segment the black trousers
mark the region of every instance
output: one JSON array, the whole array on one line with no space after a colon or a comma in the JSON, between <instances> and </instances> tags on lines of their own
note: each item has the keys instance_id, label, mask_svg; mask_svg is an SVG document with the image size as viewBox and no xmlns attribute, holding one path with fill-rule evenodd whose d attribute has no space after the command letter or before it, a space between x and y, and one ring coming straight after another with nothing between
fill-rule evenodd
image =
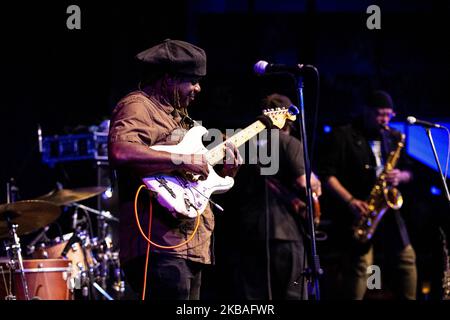
<instances>
[{"instance_id":1,"label":"black trousers","mask_svg":"<svg viewBox=\"0 0 450 320\"><path fill-rule=\"evenodd\" d=\"M243 251L240 255L235 276L235 288L236 298L247 300L265 300L269 298L269 289L273 300L308 300L306 279L302 274L306 266L305 252L302 241L293 241L271 240L270 245L270 287L268 282L267 265L267 256L264 242L260 241L247 242Z\"/></svg>"},{"instance_id":2,"label":"black trousers","mask_svg":"<svg viewBox=\"0 0 450 320\"><path fill-rule=\"evenodd\" d=\"M147 276L146 300L199 300L200 296L201 278L201 272L204 265L174 256L155 253L150 254ZM145 262L145 255L123 263L123 269L127 280L133 290L139 294L139 300L142 296Z\"/></svg>"}]
</instances>

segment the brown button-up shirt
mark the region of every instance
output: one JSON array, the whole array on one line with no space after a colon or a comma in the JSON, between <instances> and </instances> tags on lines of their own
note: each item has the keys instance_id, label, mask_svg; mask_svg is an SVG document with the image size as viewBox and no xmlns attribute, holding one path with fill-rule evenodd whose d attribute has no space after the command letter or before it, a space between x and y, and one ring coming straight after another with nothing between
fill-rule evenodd
<instances>
[{"instance_id":1,"label":"brown button-up shirt","mask_svg":"<svg viewBox=\"0 0 450 320\"><path fill-rule=\"evenodd\" d=\"M174 108L158 96L150 96L141 91L136 91L129 94L118 103L113 112L110 126L109 143L122 142L138 143L149 147L158 144L177 144L181 139L183 130L180 123L180 117L174 115ZM141 235L136 224L134 210L134 197L138 187L142 184L141 178L129 168L125 167L116 168L118 176L120 209L120 257L123 262L146 254L147 242ZM142 192L139 197L138 210L141 225L144 232L148 235L149 211L149 202L152 201L153 216L151 234L151 241L164 246L175 246L187 240L194 230L196 219L176 219L161 206L157 202L153 197L151 201L148 192ZM201 216L199 227L193 239L183 246L173 249L161 249L151 246L151 251L169 254L193 261L208 264L212 263L212 234L214 226L214 219L212 209L208 206Z\"/></svg>"}]
</instances>

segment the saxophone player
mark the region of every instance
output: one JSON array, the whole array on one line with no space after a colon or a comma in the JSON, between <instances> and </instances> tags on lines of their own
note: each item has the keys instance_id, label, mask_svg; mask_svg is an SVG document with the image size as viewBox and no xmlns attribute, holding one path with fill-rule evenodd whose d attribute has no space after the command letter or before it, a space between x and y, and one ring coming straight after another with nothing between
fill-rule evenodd
<instances>
[{"instance_id":1,"label":"saxophone player","mask_svg":"<svg viewBox=\"0 0 450 320\"><path fill-rule=\"evenodd\" d=\"M380 174L384 174L383 178L389 188L410 182L412 178L411 172L402 168L401 164L392 170L385 170L386 159L399 143L401 136L400 132L389 128L389 122L395 114L392 98L387 92L377 90L370 94L365 105L350 124L336 128L329 135L329 142L324 149L320 160L319 173L325 187L333 195L336 202L335 223L342 255L342 274L341 297L358 300L363 299L367 291L368 277L371 273L368 267L374 264L374 256L378 257L380 253L383 258L380 265L375 261L380 267L382 289L388 289L396 299L416 299L416 289L417 277L415 252L411 245L406 226L398 210L388 209L384 214L373 237L364 243L356 241L352 229L354 221L366 217L373 210L368 201L372 190Z\"/></svg>"}]
</instances>

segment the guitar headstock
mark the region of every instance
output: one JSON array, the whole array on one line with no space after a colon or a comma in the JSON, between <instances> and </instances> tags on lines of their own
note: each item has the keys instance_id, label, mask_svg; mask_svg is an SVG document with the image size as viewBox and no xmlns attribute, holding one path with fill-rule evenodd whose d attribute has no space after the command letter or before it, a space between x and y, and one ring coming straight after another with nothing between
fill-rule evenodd
<instances>
[{"instance_id":1,"label":"guitar headstock","mask_svg":"<svg viewBox=\"0 0 450 320\"><path fill-rule=\"evenodd\" d=\"M296 121L296 116L299 112L298 108L293 105L292 104L289 108L285 108L267 109L263 110L263 114L271 119L273 125L281 129L284 127L286 120Z\"/></svg>"}]
</instances>

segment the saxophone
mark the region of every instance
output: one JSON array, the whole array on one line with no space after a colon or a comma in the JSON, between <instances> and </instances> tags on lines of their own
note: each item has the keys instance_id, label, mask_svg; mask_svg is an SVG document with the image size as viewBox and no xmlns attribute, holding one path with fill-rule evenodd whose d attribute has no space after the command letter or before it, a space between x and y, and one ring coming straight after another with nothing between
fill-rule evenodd
<instances>
[{"instance_id":1,"label":"saxophone","mask_svg":"<svg viewBox=\"0 0 450 320\"><path fill-rule=\"evenodd\" d=\"M395 210L400 209L403 203L403 198L399 190L392 186L388 185L386 178L387 173L394 169L397 163L405 143L405 136L403 133L399 141L398 141L396 149L390 152L382 172L377 179L376 183L372 189L368 201L369 213L365 215L361 215L355 222L353 228L353 234L355 239L360 243L364 243L370 240L375 232L378 225L386 211L390 208ZM387 126L385 130L390 130Z\"/></svg>"}]
</instances>

